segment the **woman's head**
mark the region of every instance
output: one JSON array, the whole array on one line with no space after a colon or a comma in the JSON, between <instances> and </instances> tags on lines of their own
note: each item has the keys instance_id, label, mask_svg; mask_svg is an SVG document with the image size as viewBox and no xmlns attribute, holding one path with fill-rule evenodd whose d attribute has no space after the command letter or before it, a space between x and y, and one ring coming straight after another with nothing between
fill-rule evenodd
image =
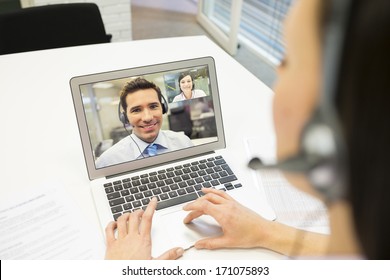
<instances>
[{"instance_id":1,"label":"woman's head","mask_svg":"<svg viewBox=\"0 0 390 280\"><path fill-rule=\"evenodd\" d=\"M386 121L390 116L387 106L390 102L387 87L387 78L389 74L386 64L389 60L390 41L389 18L390 9L388 0L354 1L352 3L351 22L348 29L342 58L335 103L346 143L348 159L348 191L347 200L352 207L355 228L365 255L370 258L389 258L390 244L387 237L390 233L390 228L386 222L390 217L390 200L389 180L387 174L389 167L388 160L390 156L387 146L390 141L389 130ZM282 159L295 154L299 148L300 133L317 105L322 85L322 44L331 1L309 0L298 0L286 22L286 59L279 69L279 79L275 87L274 115L277 137L278 158ZM294 184L304 181L301 176L287 175ZM303 184L309 190L308 184Z\"/></svg>"},{"instance_id":2,"label":"woman's head","mask_svg":"<svg viewBox=\"0 0 390 280\"><path fill-rule=\"evenodd\" d=\"M191 73L187 71L185 72L180 73L178 80L181 92L184 92L191 91L194 89L195 85L194 86L192 75L190 74Z\"/></svg>"}]
</instances>

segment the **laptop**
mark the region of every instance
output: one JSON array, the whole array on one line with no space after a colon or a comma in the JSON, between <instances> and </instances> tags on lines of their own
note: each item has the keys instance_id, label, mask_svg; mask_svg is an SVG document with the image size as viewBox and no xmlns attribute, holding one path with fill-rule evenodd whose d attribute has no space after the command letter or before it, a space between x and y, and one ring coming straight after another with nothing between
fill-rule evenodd
<instances>
[{"instance_id":1,"label":"laptop","mask_svg":"<svg viewBox=\"0 0 390 280\"><path fill-rule=\"evenodd\" d=\"M201 187L222 189L243 204L270 220L275 219L275 214L268 204L264 196L255 185L252 177L246 172L236 173L228 163L232 161L226 148L221 107L214 59L210 56L172 62L74 77L70 81L71 89L88 175L91 182L92 193L103 233L107 224L124 213L146 208L147 204L152 197L157 197L158 205L154 217L152 231L153 255L158 256L172 247L181 246L186 249L200 239L221 234L221 229L211 217L203 216L186 225L182 220L188 213L182 210L183 205L204 195ZM168 131L190 140L192 145L175 149L166 149L161 153L151 156L145 156L138 145L139 155L129 159L124 158L104 165L98 163L100 158L104 158L106 153L112 153L117 146L127 139L130 146L134 141L133 127L121 121L120 93L125 84L137 78L142 78L153 83L160 88L166 108L166 112L162 119L161 131ZM177 101L176 96L181 94L180 86L178 78L181 73L187 73L192 77L193 87L197 94L194 98Z\"/></svg>"}]
</instances>

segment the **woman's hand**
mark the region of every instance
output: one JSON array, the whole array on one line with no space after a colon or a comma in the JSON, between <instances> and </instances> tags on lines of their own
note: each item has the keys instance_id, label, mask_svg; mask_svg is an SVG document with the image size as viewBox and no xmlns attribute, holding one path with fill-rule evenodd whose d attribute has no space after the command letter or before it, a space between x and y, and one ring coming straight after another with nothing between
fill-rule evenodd
<instances>
[{"instance_id":1,"label":"woman's hand","mask_svg":"<svg viewBox=\"0 0 390 280\"><path fill-rule=\"evenodd\" d=\"M157 203L157 199L153 198L148 205L145 211L139 210L132 213L128 213L124 214L118 218L117 222L112 222L107 225L106 230L106 240L107 246L105 258L108 259L123 259L146 260L154 259L151 255L152 244L151 237L152 218L156 208ZM183 249L178 247L167 251L156 259L167 260L173 260L178 258L183 255ZM117 229L118 238L115 237L115 229Z\"/></svg>"},{"instance_id":2,"label":"woman's hand","mask_svg":"<svg viewBox=\"0 0 390 280\"><path fill-rule=\"evenodd\" d=\"M192 203L185 205L183 209L187 211L192 211L184 218L184 223L189 223L193 220L203 215L210 215L217 221L222 228L223 234L217 237L206 238L195 243L195 248L201 249L234 248L242 248L263 247L267 239L267 229L273 223L265 219L251 210L243 206L237 202L224 191L209 188L201 190L206 194Z\"/></svg>"}]
</instances>

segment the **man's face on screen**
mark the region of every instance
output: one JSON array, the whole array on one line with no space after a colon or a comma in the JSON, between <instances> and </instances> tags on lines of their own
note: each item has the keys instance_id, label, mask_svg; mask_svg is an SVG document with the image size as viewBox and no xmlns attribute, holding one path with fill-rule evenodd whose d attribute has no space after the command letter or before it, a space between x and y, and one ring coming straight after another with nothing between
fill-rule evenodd
<instances>
[{"instance_id":1,"label":"man's face on screen","mask_svg":"<svg viewBox=\"0 0 390 280\"><path fill-rule=\"evenodd\" d=\"M146 89L144 90L139 90L133 93L127 95L126 99L127 109L127 115L130 123L133 127L133 133L138 137L144 141L150 143L154 141L157 137L161 127L162 123L162 106L158 97L157 92L153 89Z\"/></svg>"}]
</instances>

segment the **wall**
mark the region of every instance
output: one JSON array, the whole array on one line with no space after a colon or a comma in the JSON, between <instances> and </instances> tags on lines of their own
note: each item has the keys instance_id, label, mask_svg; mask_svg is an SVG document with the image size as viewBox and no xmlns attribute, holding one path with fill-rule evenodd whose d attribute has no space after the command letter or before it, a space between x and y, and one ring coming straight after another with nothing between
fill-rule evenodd
<instances>
[{"instance_id":1,"label":"wall","mask_svg":"<svg viewBox=\"0 0 390 280\"><path fill-rule=\"evenodd\" d=\"M112 42L123 41L128 41L132 39L131 22L131 0L64 0L21 0L22 7L27 7L44 5L51 4L67 3L86 2L92 2L96 3L99 7L105 26L106 32L113 35Z\"/></svg>"}]
</instances>

